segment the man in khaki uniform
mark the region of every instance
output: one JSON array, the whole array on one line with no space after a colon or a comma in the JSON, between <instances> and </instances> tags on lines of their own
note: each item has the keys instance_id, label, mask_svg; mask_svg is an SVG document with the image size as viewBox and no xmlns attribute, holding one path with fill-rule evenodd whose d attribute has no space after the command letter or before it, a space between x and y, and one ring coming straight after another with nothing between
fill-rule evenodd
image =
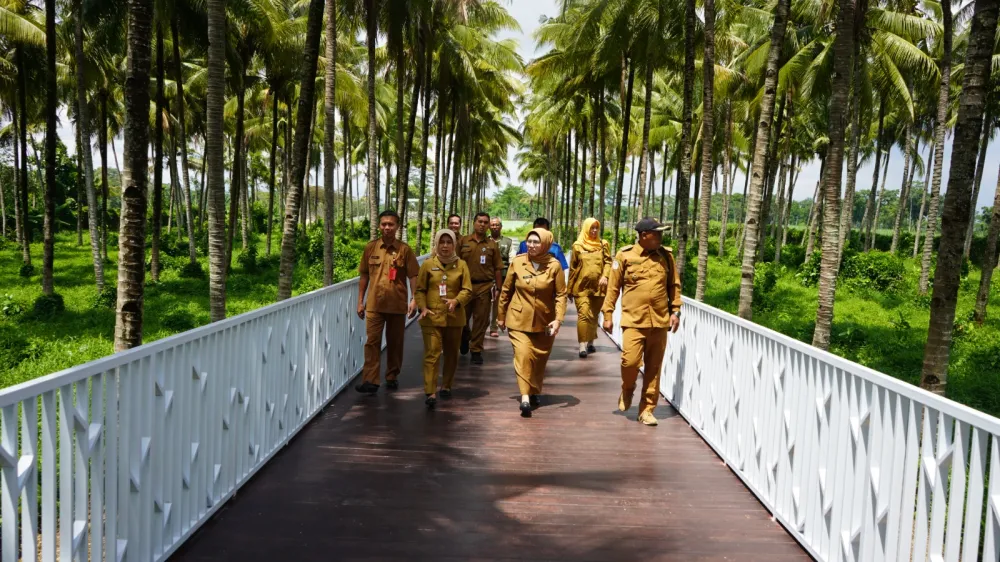
<instances>
[{"instance_id":1,"label":"man in khaki uniform","mask_svg":"<svg viewBox=\"0 0 1000 562\"><path fill-rule=\"evenodd\" d=\"M671 249L662 246L662 232L670 227L661 225L655 218L647 217L637 222L638 244L624 247L616 255L612 265L607 293L602 310L604 317L603 327L608 332L613 328L612 315L620 292L622 296L622 357L621 364L622 390L619 400L619 411L626 411L630 408L640 365L644 364L643 386L639 407L638 421L650 426L658 425L653 412L658 401L660 373L669 331L676 332L679 325L681 301L681 285Z\"/></svg>"},{"instance_id":2,"label":"man in khaki uniform","mask_svg":"<svg viewBox=\"0 0 1000 562\"><path fill-rule=\"evenodd\" d=\"M459 244L459 257L466 262L470 272L473 285L473 296L466 308L467 324L463 332L460 352L464 355L471 350L472 354L471 363L478 365L483 364L482 353L486 330L490 320L491 304L494 291L499 289L503 281L501 275L503 264L498 246L486 233L491 220L487 213L480 212L474 217L473 233L462 238Z\"/></svg>"},{"instance_id":3,"label":"man in khaki uniform","mask_svg":"<svg viewBox=\"0 0 1000 562\"><path fill-rule=\"evenodd\" d=\"M502 220L498 217L492 217L490 223L490 237L497 245L500 251L503 268L501 272L501 280L506 278L509 266L514 241L511 237L502 236ZM496 294L493 294L490 327L490 337L499 337L498 327L496 322L498 298Z\"/></svg>"},{"instance_id":4,"label":"man in khaki uniform","mask_svg":"<svg viewBox=\"0 0 1000 562\"><path fill-rule=\"evenodd\" d=\"M406 281L414 291L419 269L415 254L409 246L396 238L400 220L396 211L386 210L379 215L379 226L382 237L369 243L364 250L359 266L359 287L357 315L366 321L367 340L364 347L364 362L362 383L354 388L359 392L372 395L378 391L380 379L382 334L384 328L387 344L387 358L386 381L388 389L398 389L397 378L401 369L406 316L415 316L417 310L415 299L408 299Z\"/></svg>"},{"instance_id":5,"label":"man in khaki uniform","mask_svg":"<svg viewBox=\"0 0 1000 562\"><path fill-rule=\"evenodd\" d=\"M462 225L462 216L455 214L451 214L447 219L447 227L454 232L459 239L462 237L461 231Z\"/></svg>"}]
</instances>

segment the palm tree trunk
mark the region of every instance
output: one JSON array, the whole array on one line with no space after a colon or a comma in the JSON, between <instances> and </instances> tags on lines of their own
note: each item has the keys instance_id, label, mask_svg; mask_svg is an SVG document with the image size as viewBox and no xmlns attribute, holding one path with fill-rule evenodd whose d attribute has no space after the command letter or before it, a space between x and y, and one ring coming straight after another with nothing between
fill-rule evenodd
<instances>
[{"instance_id":1,"label":"palm tree trunk","mask_svg":"<svg viewBox=\"0 0 1000 562\"><path fill-rule=\"evenodd\" d=\"M298 214L310 143L309 133L313 110L315 106L314 100L315 80L320 38L323 31L324 0L310 0L306 37L300 86L299 102L295 132L294 159L292 174L292 185L288 192L285 210L278 287L278 301L291 297L292 283L292 272L295 262L296 218ZM373 107L369 111L370 117Z\"/></svg>"},{"instance_id":2,"label":"palm tree trunk","mask_svg":"<svg viewBox=\"0 0 1000 562\"><path fill-rule=\"evenodd\" d=\"M375 71L376 67L375 52L375 47L377 39L377 0L365 0L366 14L366 40L368 57L367 61L368 67L367 81L368 111L368 200L370 227L370 239L374 240L377 235L378 209L377 176L379 172L376 161L378 142L376 133L375 94Z\"/></svg>"},{"instance_id":3,"label":"palm tree trunk","mask_svg":"<svg viewBox=\"0 0 1000 562\"><path fill-rule=\"evenodd\" d=\"M879 196L874 209L874 216L870 226L869 240L868 245L869 249L875 249L875 244L881 209L884 204L888 170L891 158L891 144L890 149L886 151L885 160L882 176L882 180L880 185Z\"/></svg>"},{"instance_id":4,"label":"palm tree trunk","mask_svg":"<svg viewBox=\"0 0 1000 562\"><path fill-rule=\"evenodd\" d=\"M122 177L122 201L119 243L115 339L114 351L120 351L141 345L143 324L143 300L145 273L145 249L149 128L149 92L153 4L152 0L129 0L127 63L125 90L124 152L125 172Z\"/></svg>"},{"instance_id":5,"label":"palm tree trunk","mask_svg":"<svg viewBox=\"0 0 1000 562\"><path fill-rule=\"evenodd\" d=\"M430 131L430 116L431 78L433 55L430 39L430 25L425 29L423 50L425 57L425 63L422 76L422 85L424 89L422 117L422 141L421 152L422 156L420 186L420 195L418 207L416 241L417 254L423 253L423 244L424 218L428 162L428 146ZM437 190L435 189L434 213L436 218L437 208ZM440 127L439 134L435 144L440 145Z\"/></svg>"},{"instance_id":6,"label":"palm tree trunk","mask_svg":"<svg viewBox=\"0 0 1000 562\"><path fill-rule=\"evenodd\" d=\"M786 30L790 0L779 0L775 12L774 21L771 32L771 40L765 74L765 81L756 137L754 143L752 177L750 182L749 201L745 203L747 210L744 232L743 256L741 270L740 297L738 311L740 317L748 320L752 318L753 283L758 240L760 229L761 200L765 179L766 158L770 142L771 127L777 90L778 65Z\"/></svg>"},{"instance_id":7,"label":"palm tree trunk","mask_svg":"<svg viewBox=\"0 0 1000 562\"><path fill-rule=\"evenodd\" d=\"M976 220L976 210L985 164L986 153L988 147L993 126L993 117L988 111L983 121L983 130L981 138L981 145L979 153L979 159L977 165L971 201L972 211L967 230L963 254L964 258L968 259L971 251L971 245L973 240L974 228Z\"/></svg>"},{"instance_id":8,"label":"palm tree trunk","mask_svg":"<svg viewBox=\"0 0 1000 562\"><path fill-rule=\"evenodd\" d=\"M30 188L28 178L27 139L27 123L28 117L26 103L26 75L22 49L18 48L17 53L19 84L18 92L20 120L18 124L19 130L21 205L22 223L22 260L24 265L31 265L30 245L32 238L32 231L29 219L28 192Z\"/></svg>"},{"instance_id":9,"label":"palm tree trunk","mask_svg":"<svg viewBox=\"0 0 1000 562\"><path fill-rule=\"evenodd\" d=\"M404 67L404 42L401 36L396 44L396 115L395 139L396 151L396 201L395 207L400 216L400 228L396 234L401 238L406 229L405 225L406 221L404 205L405 193L408 181L404 175L406 155L404 148L404 120L405 106L404 102L406 73ZM411 104L411 114L415 116L416 106ZM387 175L387 184L391 183Z\"/></svg>"},{"instance_id":10,"label":"palm tree trunk","mask_svg":"<svg viewBox=\"0 0 1000 562\"><path fill-rule=\"evenodd\" d=\"M687 258L689 198L693 139L692 132L693 87L695 82L695 43L696 39L695 12L695 0L685 0L685 9L684 32L685 49L683 73L683 103L681 120L682 122L680 170L676 190L677 213L675 214L677 227L677 246L676 265L679 276L683 278Z\"/></svg>"},{"instance_id":11,"label":"palm tree trunk","mask_svg":"<svg viewBox=\"0 0 1000 562\"><path fill-rule=\"evenodd\" d=\"M944 147L950 91L950 80L952 51L952 18L950 5L946 2L941 5L943 20L943 32L941 36L943 43L943 52L941 60L941 78L937 110L935 121L935 152L928 214L918 290L922 295L927 293L928 287L930 266L934 236L937 228L939 199L943 167Z\"/></svg>"},{"instance_id":12,"label":"palm tree trunk","mask_svg":"<svg viewBox=\"0 0 1000 562\"><path fill-rule=\"evenodd\" d=\"M179 137L177 139L180 149L180 162L183 185L183 195L185 203L185 214L187 225L189 252L189 263L193 264L197 262L197 254L194 228L189 166L188 162L187 141L183 76L178 28L179 14L175 11L174 17L171 21L171 29L173 48L174 76L177 89L176 100Z\"/></svg>"},{"instance_id":13,"label":"palm tree trunk","mask_svg":"<svg viewBox=\"0 0 1000 562\"><path fill-rule=\"evenodd\" d=\"M601 227L601 235L603 238L606 219L606 186L609 174L607 158L607 149L606 142L607 124L605 121L605 103L603 85L599 101L600 141L600 168L599 207L599 216Z\"/></svg>"},{"instance_id":14,"label":"palm tree trunk","mask_svg":"<svg viewBox=\"0 0 1000 562\"><path fill-rule=\"evenodd\" d=\"M810 209L809 218L807 226L808 232L808 237L806 247L805 261L808 262L815 250L815 241L818 228L819 214L821 206L822 180L818 180L816 186ZM821 160L820 178L822 178L825 171L825 154Z\"/></svg>"},{"instance_id":15,"label":"palm tree trunk","mask_svg":"<svg viewBox=\"0 0 1000 562\"><path fill-rule=\"evenodd\" d=\"M399 202L398 209L402 221L400 231L403 241L408 241L408 230L406 226L407 222L409 175L412 158L413 142L415 133L417 109L419 105L420 92L424 79L421 67L418 63L418 68L412 90L409 116L402 170L397 172L400 176L400 187L398 195Z\"/></svg>"},{"instance_id":16,"label":"palm tree trunk","mask_svg":"<svg viewBox=\"0 0 1000 562\"><path fill-rule=\"evenodd\" d=\"M77 246L83 246L83 241L82 231L83 225L83 200L84 194L82 174L78 172L75 180L76 188L75 200L76 206L76 224ZM75 158L77 169L81 171L83 167L81 155L82 138L79 133L79 127L77 127L75 138L77 149L77 153Z\"/></svg>"},{"instance_id":17,"label":"palm tree trunk","mask_svg":"<svg viewBox=\"0 0 1000 562\"><path fill-rule=\"evenodd\" d=\"M341 212L342 222L346 224L348 219L348 207L351 206L350 219L353 227L353 200L350 194L351 181L350 183L351 161L350 163L351 139L349 133L349 116L341 107L342 139L344 166L344 178L342 186L342 199Z\"/></svg>"},{"instance_id":18,"label":"palm tree trunk","mask_svg":"<svg viewBox=\"0 0 1000 562\"><path fill-rule=\"evenodd\" d=\"M13 148L12 152L13 154L14 190L13 195L16 243L23 247L24 243L23 235L24 235L23 227L24 221L21 210L21 193L22 189L20 180L19 149L17 109L16 107L11 109L14 131L12 136Z\"/></svg>"},{"instance_id":19,"label":"palm tree trunk","mask_svg":"<svg viewBox=\"0 0 1000 562\"><path fill-rule=\"evenodd\" d=\"M628 141L633 93L635 66L634 61L630 57L627 61L628 69L628 75L626 89L625 108L623 114L623 130L622 143L620 151L617 188L615 198L615 205L612 217L614 223L612 244L612 254L616 253L619 240L619 228L621 212L621 202L624 186L624 176L625 166L628 149Z\"/></svg>"},{"instance_id":20,"label":"palm tree trunk","mask_svg":"<svg viewBox=\"0 0 1000 562\"><path fill-rule=\"evenodd\" d=\"M909 199L909 178L913 149L913 124L907 124L905 134L904 163L904 172L900 189L900 194L898 206L894 224L892 239L890 247L890 253L895 254L897 250L900 234L902 219L907 208L907 203Z\"/></svg>"},{"instance_id":21,"label":"palm tree trunk","mask_svg":"<svg viewBox=\"0 0 1000 562\"><path fill-rule=\"evenodd\" d=\"M999 173L986 245L986 250L983 260L980 282L974 312L974 321L981 326L985 320L990 293L993 272L997 265L998 245L998 238L1000 238L1000 175Z\"/></svg>"},{"instance_id":22,"label":"palm tree trunk","mask_svg":"<svg viewBox=\"0 0 1000 562\"><path fill-rule=\"evenodd\" d=\"M860 149L861 114L860 107L860 80L862 69L862 60L858 53L856 45L854 64L852 75L852 85L849 100L849 111L852 116L851 137L848 156L846 188L843 205L841 209L838 254L842 255L844 247L853 227L853 214ZM879 120L880 126L878 138L881 138L881 129L884 118L884 101L879 107ZM862 225L862 233L864 230L864 219Z\"/></svg>"},{"instance_id":23,"label":"palm tree trunk","mask_svg":"<svg viewBox=\"0 0 1000 562\"><path fill-rule=\"evenodd\" d=\"M881 169L881 160L883 149L884 133L883 135L885 101L880 101L879 118L879 126L876 138L876 144L875 163L873 169L872 185L869 192L860 232L862 240L863 250L866 252L870 250L869 239L873 230L873 224L875 215L876 195L878 191L879 177L879 173ZM848 209L845 205L844 212L850 213L854 208Z\"/></svg>"},{"instance_id":24,"label":"palm tree trunk","mask_svg":"<svg viewBox=\"0 0 1000 562\"><path fill-rule=\"evenodd\" d=\"M207 73L206 114L207 118L205 152L203 162L206 167L207 182L208 244L210 279L210 317L213 322L226 318L226 280L228 272L228 245L226 235L225 187L224 168L224 142L223 129L224 125L225 57L225 33L226 19L225 0L208 0L208 45Z\"/></svg>"},{"instance_id":25,"label":"palm tree trunk","mask_svg":"<svg viewBox=\"0 0 1000 562\"><path fill-rule=\"evenodd\" d=\"M101 213L100 221L101 229L101 253L103 259L107 260L107 237L108 233L107 216L107 204L109 195L107 147L108 143L107 134L108 123L107 108L107 91L102 89L101 94L101 128L99 132L100 154L102 170L101 171L102 194Z\"/></svg>"},{"instance_id":26,"label":"palm tree trunk","mask_svg":"<svg viewBox=\"0 0 1000 562\"><path fill-rule=\"evenodd\" d=\"M707 278L710 210L715 166L714 161L714 80L715 12L714 0L704 0L704 18L703 95L702 146L701 179L701 206L699 214L699 244L696 289L696 300L704 301Z\"/></svg>"},{"instance_id":27,"label":"palm tree trunk","mask_svg":"<svg viewBox=\"0 0 1000 562\"><path fill-rule=\"evenodd\" d=\"M721 224L719 240L719 257L722 258L725 254L725 243L727 235L729 214L733 187L732 177L730 173L732 162L732 108L731 101L726 100L726 115L725 146L723 155L724 159L723 167L723 203L721 215ZM666 162L664 165L664 172L666 169ZM666 158L666 151L663 157Z\"/></svg>"},{"instance_id":28,"label":"palm tree trunk","mask_svg":"<svg viewBox=\"0 0 1000 562\"><path fill-rule=\"evenodd\" d=\"M648 158L649 150L649 135L651 123L651 100L653 85L653 63L648 56L645 65L645 73L644 80L645 88L643 112L643 130L641 140L640 161L639 165L637 206L636 215L641 218L645 216L644 204L646 191ZM656 43L650 41L651 46Z\"/></svg>"},{"instance_id":29,"label":"palm tree trunk","mask_svg":"<svg viewBox=\"0 0 1000 562\"><path fill-rule=\"evenodd\" d=\"M658 220L662 225L666 219L665 214L665 210L667 191L667 186L669 174L669 156L666 142L662 142L662 151L663 153L661 171L661 188Z\"/></svg>"},{"instance_id":30,"label":"palm tree trunk","mask_svg":"<svg viewBox=\"0 0 1000 562\"><path fill-rule=\"evenodd\" d=\"M921 200L921 204L917 218L916 232L914 238L914 242L912 258L916 259L920 247L921 231L921 225L926 207L928 190L929 190L932 167L931 163L936 152L936 147L934 141L928 144L929 152L928 158L926 161L926 169L925 180L923 184L923 192Z\"/></svg>"},{"instance_id":31,"label":"palm tree trunk","mask_svg":"<svg viewBox=\"0 0 1000 562\"><path fill-rule=\"evenodd\" d=\"M237 105L235 125L235 134L232 139L233 153L233 163L230 176L229 205L229 225L227 243L227 253L226 262L227 270L231 269L234 250L235 233L239 222L240 205L243 194L242 152L243 147L245 94L242 78L246 73L240 68L241 74L236 94L237 100Z\"/></svg>"},{"instance_id":32,"label":"palm tree trunk","mask_svg":"<svg viewBox=\"0 0 1000 562\"><path fill-rule=\"evenodd\" d=\"M337 13L336 1L331 0L325 4L326 19L325 76L324 107L325 111L323 151L324 177L323 175L324 197L324 286L333 285L334 251L335 232L334 227L335 215L334 204L335 200L334 179L336 158L334 144L336 132L336 111Z\"/></svg>"},{"instance_id":33,"label":"palm tree trunk","mask_svg":"<svg viewBox=\"0 0 1000 562\"><path fill-rule=\"evenodd\" d=\"M837 277L840 259L839 228L840 216L838 210L840 195L844 141L847 117L847 100L851 80L852 58L854 51L855 0L840 0L836 26L837 34L833 47L834 57L834 74L829 105L829 142L826 155L827 159L823 180L823 215L822 257L820 271L816 324L813 336L813 345L825 351L829 346Z\"/></svg>"},{"instance_id":34,"label":"palm tree trunk","mask_svg":"<svg viewBox=\"0 0 1000 562\"><path fill-rule=\"evenodd\" d=\"M57 116L58 98L56 67L56 0L45 0L46 17L46 104L45 109L46 123L45 154L46 160L45 164L46 174L43 195L44 212L43 225L43 251L42 292L45 296L54 294L53 266L54 262L55 198L57 184L56 179Z\"/></svg>"},{"instance_id":35,"label":"palm tree trunk","mask_svg":"<svg viewBox=\"0 0 1000 562\"><path fill-rule=\"evenodd\" d=\"M272 120L272 128L271 145L269 157L269 181L268 208L266 228L266 247L265 252L266 256L271 256L275 188L276 186L276 169L278 132L278 98L275 91L271 90L269 94L271 98L272 106L271 114Z\"/></svg>"},{"instance_id":36,"label":"palm tree trunk","mask_svg":"<svg viewBox=\"0 0 1000 562\"><path fill-rule=\"evenodd\" d=\"M97 294L103 290L104 284L103 262L99 232L98 205L94 182L89 114L86 96L87 83L82 65L76 65L78 133L80 140L80 155L82 162L84 180L88 209L88 226ZM85 60L83 45L83 29L82 0L73 0L75 59L79 61Z\"/></svg>"},{"instance_id":37,"label":"palm tree trunk","mask_svg":"<svg viewBox=\"0 0 1000 562\"><path fill-rule=\"evenodd\" d=\"M991 63L1000 5L994 0L976 0L965 63L965 73L961 90L949 177L942 216L942 229L932 298L927 342L925 348L921 385L925 389L943 395L947 384L947 370L959 289L963 246L970 214L971 200L983 114L990 77ZM946 1L941 7L947 15L944 28L946 34L951 32L950 7Z\"/></svg>"},{"instance_id":38,"label":"palm tree trunk","mask_svg":"<svg viewBox=\"0 0 1000 562\"><path fill-rule=\"evenodd\" d=\"M154 124L154 143L153 150L154 154L153 169L153 212L151 258L150 275L153 282L158 282L160 271L160 244L162 225L162 155L163 133L164 85L163 50L162 31L159 25L156 25L156 90Z\"/></svg>"}]
</instances>

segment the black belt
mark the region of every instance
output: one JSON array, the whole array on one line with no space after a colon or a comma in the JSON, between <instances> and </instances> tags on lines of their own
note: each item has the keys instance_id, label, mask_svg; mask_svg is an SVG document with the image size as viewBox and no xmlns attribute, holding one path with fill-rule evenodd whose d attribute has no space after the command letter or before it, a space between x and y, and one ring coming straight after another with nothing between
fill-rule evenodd
<instances>
[{"instance_id":1,"label":"black belt","mask_svg":"<svg viewBox=\"0 0 1000 562\"><path fill-rule=\"evenodd\" d=\"M485 280L474 280L471 282L475 285L477 284L490 283L495 281L491 279L487 279Z\"/></svg>"}]
</instances>

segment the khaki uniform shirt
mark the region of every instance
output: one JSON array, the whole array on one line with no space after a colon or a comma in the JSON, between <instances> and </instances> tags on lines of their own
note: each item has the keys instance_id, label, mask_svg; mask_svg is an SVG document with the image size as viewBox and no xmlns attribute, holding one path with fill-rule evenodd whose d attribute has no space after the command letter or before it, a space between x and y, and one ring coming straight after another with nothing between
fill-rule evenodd
<instances>
[{"instance_id":1,"label":"khaki uniform shirt","mask_svg":"<svg viewBox=\"0 0 1000 562\"><path fill-rule=\"evenodd\" d=\"M496 319L505 321L508 329L526 332L543 332L548 324L555 320L563 321L567 305L567 296L564 271L558 261L551 255L547 266L540 268L536 271L525 253L514 257L500 293Z\"/></svg>"},{"instance_id":2,"label":"khaki uniform shirt","mask_svg":"<svg viewBox=\"0 0 1000 562\"><path fill-rule=\"evenodd\" d=\"M498 239L494 239L499 249L503 266L502 277L505 278L508 270L511 257L510 256L514 241L511 237L502 236Z\"/></svg>"},{"instance_id":3,"label":"khaki uniform shirt","mask_svg":"<svg viewBox=\"0 0 1000 562\"><path fill-rule=\"evenodd\" d=\"M568 286L569 294L575 297L604 296L606 291L600 289L599 282L602 277L610 278L611 266L610 246L608 242L602 240L602 250L587 251L582 245L577 243L573 243Z\"/></svg>"},{"instance_id":4,"label":"khaki uniform shirt","mask_svg":"<svg viewBox=\"0 0 1000 562\"><path fill-rule=\"evenodd\" d=\"M609 318L613 312L620 291L622 295L621 327L637 328L669 328L669 315L681 308L681 285L671 248L662 247L654 251L644 251L638 244L622 248L617 254L612 264L607 294L601 311Z\"/></svg>"},{"instance_id":5,"label":"khaki uniform shirt","mask_svg":"<svg viewBox=\"0 0 1000 562\"><path fill-rule=\"evenodd\" d=\"M470 272L473 285L473 294L477 296L489 291L496 279L496 273L502 271L503 264L499 249L495 241L487 234L482 242L478 241L473 233L462 238L459 243L459 257L466 262Z\"/></svg>"},{"instance_id":6,"label":"khaki uniform shirt","mask_svg":"<svg viewBox=\"0 0 1000 562\"><path fill-rule=\"evenodd\" d=\"M387 246L380 238L369 243L364 250L359 266L359 275L369 275L369 283L365 311L390 314L406 314L408 303L407 278L417 276L419 269L415 254L408 245L397 239Z\"/></svg>"},{"instance_id":7,"label":"khaki uniform shirt","mask_svg":"<svg viewBox=\"0 0 1000 562\"><path fill-rule=\"evenodd\" d=\"M415 294L415 299L420 310L428 309L435 314L429 314L418 322L421 326L434 327L463 327L466 323L464 307L472 297L472 288L470 274L466 263L460 259L448 264L442 264L436 256L425 261L420 267ZM450 314L443 299L457 299L459 304ZM440 296L440 286L443 281L446 291L446 296Z\"/></svg>"}]
</instances>

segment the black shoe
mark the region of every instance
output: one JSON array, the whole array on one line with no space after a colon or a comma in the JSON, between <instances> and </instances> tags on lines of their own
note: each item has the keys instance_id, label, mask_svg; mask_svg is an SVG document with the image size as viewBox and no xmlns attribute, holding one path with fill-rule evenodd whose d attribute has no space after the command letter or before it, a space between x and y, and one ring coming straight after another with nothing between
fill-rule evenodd
<instances>
[{"instance_id":1,"label":"black shoe","mask_svg":"<svg viewBox=\"0 0 1000 562\"><path fill-rule=\"evenodd\" d=\"M460 345L460 354L464 356L464 355L468 354L469 350L469 344L470 344L469 340L467 340L463 338Z\"/></svg>"},{"instance_id":2,"label":"black shoe","mask_svg":"<svg viewBox=\"0 0 1000 562\"><path fill-rule=\"evenodd\" d=\"M579 357L581 358L585 358L588 356L588 352L586 351L583 350L579 351Z\"/></svg>"},{"instance_id":3,"label":"black shoe","mask_svg":"<svg viewBox=\"0 0 1000 562\"><path fill-rule=\"evenodd\" d=\"M540 403L540 400L538 395L529 395L529 404L533 407L539 407Z\"/></svg>"},{"instance_id":4,"label":"black shoe","mask_svg":"<svg viewBox=\"0 0 1000 562\"><path fill-rule=\"evenodd\" d=\"M386 383L387 389L392 390L397 390L398 388L398 380L394 379L392 380L387 380Z\"/></svg>"},{"instance_id":5,"label":"black shoe","mask_svg":"<svg viewBox=\"0 0 1000 562\"><path fill-rule=\"evenodd\" d=\"M595 353L597 350L595 346L591 344L588 344L586 350L589 353Z\"/></svg>"},{"instance_id":6,"label":"black shoe","mask_svg":"<svg viewBox=\"0 0 1000 562\"><path fill-rule=\"evenodd\" d=\"M522 417L531 417L532 413L532 408L529 402L525 401L520 403L520 411Z\"/></svg>"},{"instance_id":7,"label":"black shoe","mask_svg":"<svg viewBox=\"0 0 1000 562\"><path fill-rule=\"evenodd\" d=\"M471 356L471 363L477 365L482 365L483 363L482 353L480 352L473 352Z\"/></svg>"},{"instance_id":8,"label":"black shoe","mask_svg":"<svg viewBox=\"0 0 1000 562\"><path fill-rule=\"evenodd\" d=\"M360 393L364 394L373 395L377 393L379 386L369 382L365 382L355 386L355 390Z\"/></svg>"},{"instance_id":9,"label":"black shoe","mask_svg":"<svg viewBox=\"0 0 1000 562\"><path fill-rule=\"evenodd\" d=\"M425 403L428 409L434 409L436 405L437 401L435 397L431 395L428 395L425 400Z\"/></svg>"},{"instance_id":10,"label":"black shoe","mask_svg":"<svg viewBox=\"0 0 1000 562\"><path fill-rule=\"evenodd\" d=\"M440 390L439 394L442 399L450 399L452 396L452 391L449 389L444 389Z\"/></svg>"}]
</instances>

